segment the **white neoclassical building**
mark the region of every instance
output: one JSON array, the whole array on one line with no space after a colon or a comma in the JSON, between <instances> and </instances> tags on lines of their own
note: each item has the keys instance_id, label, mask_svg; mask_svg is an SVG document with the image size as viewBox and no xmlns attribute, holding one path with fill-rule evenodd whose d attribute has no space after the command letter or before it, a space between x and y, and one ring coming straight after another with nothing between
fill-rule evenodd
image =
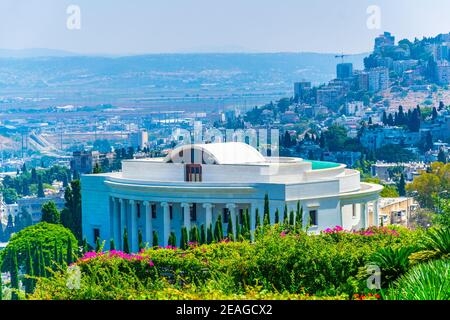
<instances>
[{"instance_id":1,"label":"white neoclassical building","mask_svg":"<svg viewBox=\"0 0 450 320\"><path fill-rule=\"evenodd\" d=\"M123 233L126 227L132 251L138 251L138 232L142 233L144 241L152 245L153 231L157 232L160 245L167 245L170 233L174 232L180 241L181 228L214 224L220 214L226 231L227 220L231 218L235 227L245 209L249 211L252 231L254 227L257 209L262 218L265 194L270 197L270 222L274 224L276 208L282 215L286 203L289 211L295 210L299 200L303 210L303 222L311 221L311 231L320 231L330 227L341 226L346 229L359 229L378 224L378 200L382 186L361 182L359 171L347 169L345 165L333 163L308 161L298 158L276 157L265 157L253 147L243 143L221 143L184 145L174 149L166 158L139 159L122 161L122 172L82 176L82 230L89 243L93 245L97 237L108 242L114 238L116 247L121 248ZM369 213L369 202L374 209Z\"/></svg>"}]
</instances>

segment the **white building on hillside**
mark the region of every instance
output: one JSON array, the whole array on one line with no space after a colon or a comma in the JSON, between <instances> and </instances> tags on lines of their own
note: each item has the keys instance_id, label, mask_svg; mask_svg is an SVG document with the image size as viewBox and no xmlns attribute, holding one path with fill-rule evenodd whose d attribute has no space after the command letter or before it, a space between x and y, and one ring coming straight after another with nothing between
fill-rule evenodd
<instances>
[{"instance_id":1,"label":"white building on hillside","mask_svg":"<svg viewBox=\"0 0 450 320\"><path fill-rule=\"evenodd\" d=\"M223 218L225 231L228 219L232 219L234 229L244 210L249 210L252 232L255 225L256 211L262 218L265 194L269 196L271 223L274 223L276 208L283 214L285 203L290 211L295 209L299 200L303 209L305 225L309 220L312 225L310 231L318 232L329 227L342 226L346 229L358 229L378 224L378 200L382 186L360 182L360 173L337 163L313 162L297 158L265 157L254 148L244 143L220 143L185 145L174 149L166 158L123 160L122 172L82 176L82 189L83 235L93 246L97 237L108 242L114 238L117 248L122 248L122 239L125 228L129 236L129 242L133 251L138 251L138 231L142 232L144 241L152 245L152 234L156 230L161 245L167 245L170 233L174 231L179 241L182 226L190 228L194 225L207 227L215 223L220 214ZM368 206L369 202L375 202L373 214L369 214Z\"/></svg>"}]
</instances>

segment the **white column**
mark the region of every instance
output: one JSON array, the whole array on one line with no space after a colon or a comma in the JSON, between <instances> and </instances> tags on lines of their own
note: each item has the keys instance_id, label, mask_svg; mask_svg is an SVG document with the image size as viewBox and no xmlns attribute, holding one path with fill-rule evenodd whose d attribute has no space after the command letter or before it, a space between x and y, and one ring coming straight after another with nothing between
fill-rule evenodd
<instances>
[{"instance_id":1,"label":"white column","mask_svg":"<svg viewBox=\"0 0 450 320\"><path fill-rule=\"evenodd\" d=\"M112 216L113 218L111 222L113 227L113 232L112 237L114 240L116 248L120 248L118 246L120 243L120 221L119 208L119 204L116 198L112 197L113 214Z\"/></svg>"},{"instance_id":2,"label":"white column","mask_svg":"<svg viewBox=\"0 0 450 320\"><path fill-rule=\"evenodd\" d=\"M130 200L131 211L130 224L130 236L131 248L130 248L132 252L137 252L139 251L138 242L138 238L137 223L138 225L137 216L137 204L135 200Z\"/></svg>"},{"instance_id":3,"label":"white column","mask_svg":"<svg viewBox=\"0 0 450 320\"><path fill-rule=\"evenodd\" d=\"M203 206L205 209L205 230L207 231L210 226L212 226L212 211L213 205L210 203L204 203Z\"/></svg>"},{"instance_id":4,"label":"white column","mask_svg":"<svg viewBox=\"0 0 450 320\"><path fill-rule=\"evenodd\" d=\"M163 209L163 232L162 237L163 237L162 241L162 245L165 246L167 246L171 228L170 213L169 203L165 202L162 202L161 205Z\"/></svg>"},{"instance_id":5,"label":"white column","mask_svg":"<svg viewBox=\"0 0 450 320\"><path fill-rule=\"evenodd\" d=\"M364 230L365 229L368 227L368 207L367 203L361 203L361 218L360 216L361 226Z\"/></svg>"},{"instance_id":6,"label":"white column","mask_svg":"<svg viewBox=\"0 0 450 320\"><path fill-rule=\"evenodd\" d=\"M190 204L188 203L182 203L181 206L183 210L184 224L184 226L187 230L188 234L189 234L191 227L191 223L190 225L191 220L190 213Z\"/></svg>"},{"instance_id":7,"label":"white column","mask_svg":"<svg viewBox=\"0 0 450 320\"><path fill-rule=\"evenodd\" d=\"M341 227L344 228L343 215L343 206L341 205L339 205L339 222Z\"/></svg>"},{"instance_id":8,"label":"white column","mask_svg":"<svg viewBox=\"0 0 450 320\"><path fill-rule=\"evenodd\" d=\"M123 241L124 231L126 227L126 200L124 199L119 199L120 207L120 239L118 244L122 251L124 249L123 246ZM129 232L128 229L127 232Z\"/></svg>"},{"instance_id":9,"label":"white column","mask_svg":"<svg viewBox=\"0 0 450 320\"><path fill-rule=\"evenodd\" d=\"M374 213L373 215L374 219L374 226L378 227L379 225L379 200L377 200L373 203Z\"/></svg>"},{"instance_id":10,"label":"white column","mask_svg":"<svg viewBox=\"0 0 450 320\"><path fill-rule=\"evenodd\" d=\"M256 223L256 209L258 208L258 204L257 203L253 203L251 204L250 213L250 227L251 239L254 240L255 227Z\"/></svg>"},{"instance_id":11,"label":"white column","mask_svg":"<svg viewBox=\"0 0 450 320\"><path fill-rule=\"evenodd\" d=\"M234 203L230 203L226 205L226 207L229 211L230 217L232 222L233 232L233 236L236 237L236 217L235 208L236 210L236 206Z\"/></svg>"},{"instance_id":12,"label":"white column","mask_svg":"<svg viewBox=\"0 0 450 320\"><path fill-rule=\"evenodd\" d=\"M148 200L144 202L145 210L145 241L150 245L148 246L153 246L153 226L152 221L151 204Z\"/></svg>"}]
</instances>

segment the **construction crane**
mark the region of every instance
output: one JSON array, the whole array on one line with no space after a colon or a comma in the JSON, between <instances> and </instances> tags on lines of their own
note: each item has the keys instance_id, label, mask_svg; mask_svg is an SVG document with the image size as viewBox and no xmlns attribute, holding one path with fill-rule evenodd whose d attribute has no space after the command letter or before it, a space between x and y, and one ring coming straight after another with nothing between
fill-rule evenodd
<instances>
[{"instance_id":1,"label":"construction crane","mask_svg":"<svg viewBox=\"0 0 450 320\"><path fill-rule=\"evenodd\" d=\"M335 58L341 58L341 63L344 63L344 58L347 56L349 56L342 53L341 55L335 55Z\"/></svg>"}]
</instances>

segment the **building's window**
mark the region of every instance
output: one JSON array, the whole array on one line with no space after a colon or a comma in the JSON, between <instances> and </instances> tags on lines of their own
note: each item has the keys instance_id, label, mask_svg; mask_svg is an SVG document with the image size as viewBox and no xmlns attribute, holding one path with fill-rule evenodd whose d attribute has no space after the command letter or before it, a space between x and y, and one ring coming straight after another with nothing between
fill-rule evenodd
<instances>
[{"instance_id":1,"label":"building's window","mask_svg":"<svg viewBox=\"0 0 450 320\"><path fill-rule=\"evenodd\" d=\"M141 207L140 203L137 203L136 207L137 205L137 214L138 220L141 216Z\"/></svg>"},{"instance_id":2,"label":"building's window","mask_svg":"<svg viewBox=\"0 0 450 320\"><path fill-rule=\"evenodd\" d=\"M318 225L317 221L318 223L317 214L317 210L311 210L309 211L310 225L312 226L316 226Z\"/></svg>"},{"instance_id":3,"label":"building's window","mask_svg":"<svg viewBox=\"0 0 450 320\"><path fill-rule=\"evenodd\" d=\"M157 215L156 204L153 204L152 203L151 208L152 219L156 219L157 217Z\"/></svg>"},{"instance_id":4,"label":"building's window","mask_svg":"<svg viewBox=\"0 0 450 320\"><path fill-rule=\"evenodd\" d=\"M202 180L202 168L200 164L187 164L186 166L186 170L185 181L188 182L201 182Z\"/></svg>"},{"instance_id":5,"label":"building's window","mask_svg":"<svg viewBox=\"0 0 450 320\"><path fill-rule=\"evenodd\" d=\"M196 220L197 222L197 204L195 203L191 206L190 207L190 217L191 221L195 222Z\"/></svg>"},{"instance_id":6,"label":"building's window","mask_svg":"<svg viewBox=\"0 0 450 320\"><path fill-rule=\"evenodd\" d=\"M172 221L173 217L173 207L171 204L169 207L170 218Z\"/></svg>"},{"instance_id":7,"label":"building's window","mask_svg":"<svg viewBox=\"0 0 450 320\"><path fill-rule=\"evenodd\" d=\"M93 238L95 242L98 239L100 239L100 229L98 228L94 228L93 231Z\"/></svg>"},{"instance_id":8,"label":"building's window","mask_svg":"<svg viewBox=\"0 0 450 320\"><path fill-rule=\"evenodd\" d=\"M229 210L228 208L224 208L223 211L223 221L224 223L228 223L229 217Z\"/></svg>"},{"instance_id":9,"label":"building's window","mask_svg":"<svg viewBox=\"0 0 450 320\"><path fill-rule=\"evenodd\" d=\"M357 209L356 204L353 204L352 207L352 218L356 218L356 213Z\"/></svg>"}]
</instances>

